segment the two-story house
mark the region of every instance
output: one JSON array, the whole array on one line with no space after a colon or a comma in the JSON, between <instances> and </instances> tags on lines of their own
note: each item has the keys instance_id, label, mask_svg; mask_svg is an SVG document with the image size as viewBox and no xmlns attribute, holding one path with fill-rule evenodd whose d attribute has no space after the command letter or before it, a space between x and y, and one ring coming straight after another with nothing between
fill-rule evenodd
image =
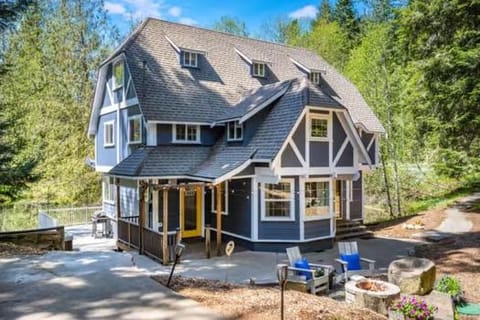
<instances>
[{"instance_id":1,"label":"two-story house","mask_svg":"<svg viewBox=\"0 0 480 320\"><path fill-rule=\"evenodd\" d=\"M95 140L95 167L103 176L103 209L116 221L115 231L119 241L136 247L156 257L162 257L158 244L179 227L182 238L204 236L206 224L219 236L234 239L252 250L282 250L291 245L319 249L332 246L338 220L363 220L363 172L377 166L379 137L385 130L355 87L319 56L307 50L149 18L138 27L100 67L88 134Z\"/></svg>"}]
</instances>

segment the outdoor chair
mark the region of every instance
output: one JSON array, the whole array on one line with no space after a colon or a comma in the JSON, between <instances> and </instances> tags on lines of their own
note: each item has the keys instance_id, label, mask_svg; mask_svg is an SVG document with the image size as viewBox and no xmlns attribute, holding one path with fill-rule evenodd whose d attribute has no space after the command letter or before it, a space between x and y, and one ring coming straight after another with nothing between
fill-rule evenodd
<instances>
[{"instance_id":1,"label":"outdoor chair","mask_svg":"<svg viewBox=\"0 0 480 320\"><path fill-rule=\"evenodd\" d=\"M306 288L310 293L315 294L319 293L323 291L328 292L329 288L329 278L330 274L333 270L333 266L320 264L314 264L310 263L301 255L299 247L291 247L286 249L289 262L287 284L292 282L292 287L299 285Z\"/></svg>"},{"instance_id":2,"label":"outdoor chair","mask_svg":"<svg viewBox=\"0 0 480 320\"><path fill-rule=\"evenodd\" d=\"M352 275L356 275L367 276L372 275L375 269L375 265L376 261L369 259L360 257L357 242L354 241L350 242L339 242L338 244L340 259L336 259L334 260L340 264L342 273L339 277L338 282L343 281L347 282ZM368 269L362 269L361 262L368 263Z\"/></svg>"}]
</instances>

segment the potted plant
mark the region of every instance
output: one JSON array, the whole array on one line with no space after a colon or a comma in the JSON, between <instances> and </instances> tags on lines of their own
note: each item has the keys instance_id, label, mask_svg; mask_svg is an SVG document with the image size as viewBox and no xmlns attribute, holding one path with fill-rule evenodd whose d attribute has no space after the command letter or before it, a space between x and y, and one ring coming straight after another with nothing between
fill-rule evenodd
<instances>
[{"instance_id":1,"label":"potted plant","mask_svg":"<svg viewBox=\"0 0 480 320\"><path fill-rule=\"evenodd\" d=\"M434 319L434 315L437 311L437 307L427 304L425 301L414 296L403 296L399 302L395 303L393 307L389 310L389 319L400 320L430 320Z\"/></svg>"},{"instance_id":2,"label":"potted plant","mask_svg":"<svg viewBox=\"0 0 480 320\"><path fill-rule=\"evenodd\" d=\"M445 293L451 296L454 304L460 304L464 301L463 297L463 293L460 282L459 280L453 277L446 275L445 274L438 282L435 287L437 291Z\"/></svg>"}]
</instances>

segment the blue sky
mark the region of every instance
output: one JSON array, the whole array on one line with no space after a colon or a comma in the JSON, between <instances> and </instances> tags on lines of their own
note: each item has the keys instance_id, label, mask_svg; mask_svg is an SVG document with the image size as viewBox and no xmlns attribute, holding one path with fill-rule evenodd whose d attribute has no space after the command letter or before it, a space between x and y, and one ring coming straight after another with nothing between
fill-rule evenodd
<instances>
[{"instance_id":1,"label":"blue sky","mask_svg":"<svg viewBox=\"0 0 480 320\"><path fill-rule=\"evenodd\" d=\"M253 35L258 35L261 31L261 26L266 22L280 16L285 17L304 19L310 19L315 17L319 0L243 0L226 0L222 1L206 0L186 0L182 1L166 0L105 0L105 7L109 13L113 23L118 26L123 35L129 29L130 21L134 18L144 18L149 16L171 21L206 27L210 27L223 16L230 16L235 17L246 23L249 33Z\"/></svg>"}]
</instances>

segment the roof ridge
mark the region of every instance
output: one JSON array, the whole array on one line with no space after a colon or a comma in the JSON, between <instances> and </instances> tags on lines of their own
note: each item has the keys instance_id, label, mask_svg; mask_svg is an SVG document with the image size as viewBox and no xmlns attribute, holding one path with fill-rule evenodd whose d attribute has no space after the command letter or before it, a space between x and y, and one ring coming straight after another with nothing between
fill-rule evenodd
<instances>
[{"instance_id":1,"label":"roof ridge","mask_svg":"<svg viewBox=\"0 0 480 320\"><path fill-rule=\"evenodd\" d=\"M209 32L218 34L222 34L227 36L244 40L248 40L260 42L264 43L283 47L296 50L300 50L320 56L318 54L311 50L307 48L297 46L293 46L281 43L260 39L256 38L252 38L247 36L241 36L226 32L210 29L206 27L196 26L165 20L153 17L147 17L145 21L150 20L158 21L158 22L176 25L194 29L198 29Z\"/></svg>"}]
</instances>

